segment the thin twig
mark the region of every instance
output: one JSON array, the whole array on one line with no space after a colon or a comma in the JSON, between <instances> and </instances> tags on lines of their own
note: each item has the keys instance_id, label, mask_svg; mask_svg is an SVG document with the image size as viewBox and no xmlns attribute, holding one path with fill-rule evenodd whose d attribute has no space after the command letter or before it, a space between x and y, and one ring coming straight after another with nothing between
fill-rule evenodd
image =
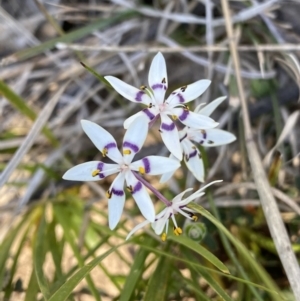
<instances>
[{"instance_id":1,"label":"thin twig","mask_svg":"<svg viewBox=\"0 0 300 301\"><path fill-rule=\"evenodd\" d=\"M233 29L230 14L228 0L221 0L224 17L226 21L226 29L230 45L230 49L236 74L237 83L242 109L242 114L244 125L244 129L246 145L255 182L267 223L269 228L279 256L294 294L296 300L300 301L300 271L298 262L294 253L285 227L283 222L276 202L271 191L266 175L253 138L249 117L248 109L244 92L243 84L240 72L240 63L235 41L233 34Z\"/></svg>"}]
</instances>

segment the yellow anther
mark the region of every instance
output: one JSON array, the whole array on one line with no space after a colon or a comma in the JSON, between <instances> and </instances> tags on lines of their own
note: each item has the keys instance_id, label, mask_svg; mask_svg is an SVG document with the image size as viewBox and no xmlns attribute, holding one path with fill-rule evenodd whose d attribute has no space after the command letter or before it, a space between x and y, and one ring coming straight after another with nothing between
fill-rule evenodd
<instances>
[{"instance_id":1,"label":"yellow anther","mask_svg":"<svg viewBox=\"0 0 300 301\"><path fill-rule=\"evenodd\" d=\"M152 108L153 106L153 104L151 102L148 106L148 108Z\"/></svg>"},{"instance_id":2,"label":"yellow anther","mask_svg":"<svg viewBox=\"0 0 300 301\"><path fill-rule=\"evenodd\" d=\"M109 200L111 198L112 194L109 190L107 191L106 192L106 196Z\"/></svg>"},{"instance_id":3,"label":"yellow anther","mask_svg":"<svg viewBox=\"0 0 300 301\"><path fill-rule=\"evenodd\" d=\"M167 234L165 232L161 235L161 239L164 243L165 242L167 238Z\"/></svg>"},{"instance_id":4,"label":"yellow anther","mask_svg":"<svg viewBox=\"0 0 300 301\"><path fill-rule=\"evenodd\" d=\"M143 167L139 167L139 171L141 174L145 174L145 168Z\"/></svg>"},{"instance_id":5,"label":"yellow anther","mask_svg":"<svg viewBox=\"0 0 300 301\"><path fill-rule=\"evenodd\" d=\"M92 171L92 176L94 177L100 174L101 171L99 169L95 169L97 170Z\"/></svg>"},{"instance_id":6,"label":"yellow anther","mask_svg":"<svg viewBox=\"0 0 300 301\"><path fill-rule=\"evenodd\" d=\"M171 116L173 120L177 120L178 118L178 116L174 115Z\"/></svg>"},{"instance_id":7,"label":"yellow anther","mask_svg":"<svg viewBox=\"0 0 300 301\"><path fill-rule=\"evenodd\" d=\"M108 149L106 148L105 147L102 151L103 158L104 156L105 158L108 152Z\"/></svg>"},{"instance_id":8,"label":"yellow anther","mask_svg":"<svg viewBox=\"0 0 300 301\"><path fill-rule=\"evenodd\" d=\"M194 215L191 216L192 220L196 222L198 220L198 216Z\"/></svg>"},{"instance_id":9,"label":"yellow anther","mask_svg":"<svg viewBox=\"0 0 300 301\"><path fill-rule=\"evenodd\" d=\"M146 90L147 88L147 86L143 85L141 86L140 87L141 90Z\"/></svg>"},{"instance_id":10,"label":"yellow anther","mask_svg":"<svg viewBox=\"0 0 300 301\"><path fill-rule=\"evenodd\" d=\"M124 151L123 149L123 154L126 155L127 155L131 154L131 150L127 149L125 149Z\"/></svg>"},{"instance_id":11,"label":"yellow anther","mask_svg":"<svg viewBox=\"0 0 300 301\"><path fill-rule=\"evenodd\" d=\"M182 229L179 227L175 228L174 226L174 233L177 237L178 236L181 234L182 234Z\"/></svg>"},{"instance_id":12,"label":"yellow anther","mask_svg":"<svg viewBox=\"0 0 300 301\"><path fill-rule=\"evenodd\" d=\"M184 106L184 110L189 111L189 106L185 105Z\"/></svg>"}]
</instances>

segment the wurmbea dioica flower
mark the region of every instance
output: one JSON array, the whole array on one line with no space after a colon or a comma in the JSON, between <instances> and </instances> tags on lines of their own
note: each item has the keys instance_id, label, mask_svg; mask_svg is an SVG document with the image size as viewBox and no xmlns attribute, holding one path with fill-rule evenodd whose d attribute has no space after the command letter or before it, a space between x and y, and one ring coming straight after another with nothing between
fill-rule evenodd
<instances>
[{"instance_id":1,"label":"wurmbea dioica flower","mask_svg":"<svg viewBox=\"0 0 300 301\"><path fill-rule=\"evenodd\" d=\"M182 235L182 229L178 225L174 216L179 213L188 219L196 221L198 217L194 214L195 212L193 210L187 207L189 203L205 194L204 190L211 185L215 183L222 182L222 180L218 180L210 183L206 185L185 199L182 199L185 193L192 190L192 188L190 188L181 193L174 198L173 199L170 205L163 209L160 213L155 216L155 221L151 225L153 229L157 235L161 235L161 239L164 241L166 240L168 231L169 223L169 219L171 218L173 222L174 226L173 231L176 236ZM134 233L151 222L147 220L133 228L127 236L126 240L130 238Z\"/></svg>"},{"instance_id":2,"label":"wurmbea dioica flower","mask_svg":"<svg viewBox=\"0 0 300 301\"><path fill-rule=\"evenodd\" d=\"M228 144L236 140L236 138L234 135L227 131L219 129L197 129L189 127L185 127L179 132L181 147L182 145L183 157L186 165L198 181L204 182L204 167L202 158L200 153L197 147L193 142L194 142L206 147L211 147L223 145ZM220 97L216 99L207 105L203 107L201 104L196 108L194 112L202 116L210 116L217 106L218 106L226 99L226 95L225 97ZM171 178L174 172L170 172L163 175L160 181L164 182ZM173 157L171 153L170 158Z\"/></svg>"},{"instance_id":3,"label":"wurmbea dioica flower","mask_svg":"<svg viewBox=\"0 0 300 301\"><path fill-rule=\"evenodd\" d=\"M150 197L144 185L136 177L134 172L139 172L140 174L157 175L167 172L173 171L179 167L180 163L176 160L158 156L149 156L132 163L135 154L139 152L146 138L148 131L148 121L144 116L140 116L133 121L126 132L122 145L123 149L123 156L119 151L115 140L112 135L100 126L92 122L85 120L81 121L82 127L86 134L100 151L105 158L106 156L117 164L111 164L100 161L92 161L80 164L70 169L64 174L63 178L67 180L84 181L95 181L103 179L108 176L113 174L118 173L107 192L109 217L109 225L110 229L114 229L119 221L123 210L125 200L124 183L126 181L128 190L130 191L144 217L152 223L155 218L155 211Z\"/></svg>"},{"instance_id":4,"label":"wurmbea dioica flower","mask_svg":"<svg viewBox=\"0 0 300 301\"><path fill-rule=\"evenodd\" d=\"M124 127L128 128L137 117L142 115L147 117L152 124L160 115L161 121L160 131L163 142L172 154L178 159L182 160L182 154L178 131L176 126L173 120L178 120L187 126L198 129L210 129L219 125L214 120L204 115L200 115L190 111L186 104L203 94L210 84L210 80L200 80L189 85L183 86L172 92L165 101L165 93L168 87L168 83L166 65L163 55L159 52L154 58L151 64L148 77L149 87L143 86L139 89L131 86L117 78L112 76L105 76L105 78L118 93L129 100L136 103L140 103L148 107L130 117L124 123Z\"/></svg>"}]
</instances>

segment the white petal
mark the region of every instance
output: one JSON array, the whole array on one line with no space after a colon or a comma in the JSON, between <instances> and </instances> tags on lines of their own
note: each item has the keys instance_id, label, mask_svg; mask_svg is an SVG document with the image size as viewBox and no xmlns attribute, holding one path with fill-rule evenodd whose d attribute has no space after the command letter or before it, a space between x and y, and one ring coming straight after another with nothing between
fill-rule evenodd
<instances>
[{"instance_id":1,"label":"white petal","mask_svg":"<svg viewBox=\"0 0 300 301\"><path fill-rule=\"evenodd\" d=\"M199 182L204 182L204 176L205 174L203 161L201 157L201 155L199 151L190 141L186 140L185 142L184 140L185 145L188 146L188 152L184 154L184 160L188 168Z\"/></svg>"},{"instance_id":2,"label":"white petal","mask_svg":"<svg viewBox=\"0 0 300 301\"><path fill-rule=\"evenodd\" d=\"M137 103L141 103L147 105L148 105L152 102L151 98L147 95L145 91L143 90L138 89L130 85L115 77L111 76L105 76L105 78L117 92L125 98L133 102Z\"/></svg>"},{"instance_id":3,"label":"white petal","mask_svg":"<svg viewBox=\"0 0 300 301\"><path fill-rule=\"evenodd\" d=\"M140 171L140 168L143 168L146 174L153 175L158 175L169 172L173 172L178 168L180 167L180 162L176 159L172 159L164 157L158 156L147 156L142 159L132 163L129 167L134 168L134 170Z\"/></svg>"},{"instance_id":4,"label":"white petal","mask_svg":"<svg viewBox=\"0 0 300 301\"><path fill-rule=\"evenodd\" d=\"M123 155L125 164L130 164L132 160L136 153L138 153L142 147L144 143L148 133L148 119L144 116L138 116L131 124L125 134L123 141Z\"/></svg>"},{"instance_id":5,"label":"white petal","mask_svg":"<svg viewBox=\"0 0 300 301\"><path fill-rule=\"evenodd\" d=\"M180 194L173 198L172 202L174 205L180 202L182 199L185 193L189 192L189 191L193 190L193 188L189 188L184 191L180 193Z\"/></svg>"},{"instance_id":6,"label":"white petal","mask_svg":"<svg viewBox=\"0 0 300 301\"><path fill-rule=\"evenodd\" d=\"M145 226L150 223L148 220L146 220L141 223L135 226L129 233L126 238L127 241L136 231L137 231Z\"/></svg>"},{"instance_id":7,"label":"white petal","mask_svg":"<svg viewBox=\"0 0 300 301\"><path fill-rule=\"evenodd\" d=\"M100 161L91 161L89 162L83 163L73 167L66 172L63 176L63 179L67 180L80 181L97 181L102 179L106 177L119 171L119 165L115 164L110 164L104 163ZM101 172L99 175L93 176L93 172L97 170L100 170Z\"/></svg>"},{"instance_id":8,"label":"white petal","mask_svg":"<svg viewBox=\"0 0 300 301\"><path fill-rule=\"evenodd\" d=\"M197 114L184 108L175 108L172 110L173 114L177 116L181 122L187 126L197 129L209 129L218 126L218 123L216 122L212 119L211 118L204 115Z\"/></svg>"},{"instance_id":9,"label":"white petal","mask_svg":"<svg viewBox=\"0 0 300 301\"><path fill-rule=\"evenodd\" d=\"M123 173L120 173L115 179L112 184L108 192L112 195L111 196L108 200L109 225L109 227L112 231L114 229L120 220L123 210L125 201L124 182L125 178Z\"/></svg>"},{"instance_id":10,"label":"white petal","mask_svg":"<svg viewBox=\"0 0 300 301\"><path fill-rule=\"evenodd\" d=\"M166 63L164 58L162 54L159 52L153 59L153 60L150 67L148 79L149 85L154 94L155 100L156 100L156 104L162 104L164 100L166 90L167 90L168 85L167 74Z\"/></svg>"},{"instance_id":11,"label":"white petal","mask_svg":"<svg viewBox=\"0 0 300 301\"><path fill-rule=\"evenodd\" d=\"M166 208L161 212L163 212L163 216L158 219L153 223L151 225L153 229L157 235L161 235L168 220L170 216L168 208Z\"/></svg>"},{"instance_id":12,"label":"white petal","mask_svg":"<svg viewBox=\"0 0 300 301\"><path fill-rule=\"evenodd\" d=\"M96 147L102 152L103 156L107 156L112 160L118 163L122 163L122 156L117 147L117 144L115 140L112 135L103 128L95 123L91 122L87 120L81 120L81 124L83 129L87 135Z\"/></svg>"},{"instance_id":13,"label":"white petal","mask_svg":"<svg viewBox=\"0 0 300 301\"><path fill-rule=\"evenodd\" d=\"M143 109L141 112L136 113L128 118L124 121L124 128L127 129L128 129L130 125L137 117L142 116L146 116L148 118L148 122L149 122L155 118L155 117L158 113L156 108L154 107L150 108Z\"/></svg>"},{"instance_id":14,"label":"white petal","mask_svg":"<svg viewBox=\"0 0 300 301\"><path fill-rule=\"evenodd\" d=\"M205 92L209 86L211 82L210 80L200 80L196 82L186 86L181 87L173 92L171 94L166 101L168 103L174 105L187 103L193 100L194 100Z\"/></svg>"},{"instance_id":15,"label":"white petal","mask_svg":"<svg viewBox=\"0 0 300 301\"><path fill-rule=\"evenodd\" d=\"M173 175L175 171L175 170L173 171L169 171L171 172L164 173L160 179L160 183L164 183L168 181ZM170 159L174 159L177 160L176 157L171 154L169 156ZM181 132L180 130L179 133Z\"/></svg>"},{"instance_id":16,"label":"white petal","mask_svg":"<svg viewBox=\"0 0 300 301\"><path fill-rule=\"evenodd\" d=\"M219 129L207 129L209 130L196 131L192 131L189 135L190 139L204 146L209 147L213 147L228 144L236 140L236 136L231 133L230 132Z\"/></svg>"},{"instance_id":17,"label":"white petal","mask_svg":"<svg viewBox=\"0 0 300 301\"><path fill-rule=\"evenodd\" d=\"M215 109L227 98L227 96L223 96L216 99L205 106L201 108L198 105L194 112L202 115L209 116L210 116ZM199 107L198 111L197 109Z\"/></svg>"},{"instance_id":18,"label":"white petal","mask_svg":"<svg viewBox=\"0 0 300 301\"><path fill-rule=\"evenodd\" d=\"M168 149L177 159L181 161L182 159L182 151L179 139L179 136L177 128L174 122L167 116L163 114L161 114L161 122L160 131L162 139L165 145Z\"/></svg>"},{"instance_id":19,"label":"white petal","mask_svg":"<svg viewBox=\"0 0 300 301\"><path fill-rule=\"evenodd\" d=\"M132 195L140 210L142 214L148 221L153 222L154 222L155 218L155 212L153 204L151 199L146 189L142 183L136 179L132 172L130 171L126 173L126 179L127 185L129 188L130 186L132 191Z\"/></svg>"}]
</instances>

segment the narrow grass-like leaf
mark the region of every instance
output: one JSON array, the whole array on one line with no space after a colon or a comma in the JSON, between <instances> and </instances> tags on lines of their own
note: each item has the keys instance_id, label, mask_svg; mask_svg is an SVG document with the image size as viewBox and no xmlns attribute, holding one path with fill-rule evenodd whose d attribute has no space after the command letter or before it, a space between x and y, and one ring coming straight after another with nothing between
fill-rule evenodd
<instances>
[{"instance_id":1,"label":"narrow grass-like leaf","mask_svg":"<svg viewBox=\"0 0 300 301\"><path fill-rule=\"evenodd\" d=\"M223 299L221 300L228 301L233 301L233 300L225 291L213 277L206 271L204 271L203 268L200 272L200 273L214 291ZM196 268L192 266L191 268Z\"/></svg>"},{"instance_id":2,"label":"narrow grass-like leaf","mask_svg":"<svg viewBox=\"0 0 300 301\"><path fill-rule=\"evenodd\" d=\"M93 75L101 82L105 84L107 86L111 88L112 88L110 84L104 77L105 76L103 76L98 73L92 68L85 64L86 63L81 62L81 65L86 69Z\"/></svg>"},{"instance_id":3,"label":"narrow grass-like leaf","mask_svg":"<svg viewBox=\"0 0 300 301\"><path fill-rule=\"evenodd\" d=\"M147 250L140 248L137 252L134 257L134 261L130 271L127 277L126 276L126 281L124 287L120 296L119 301L127 301L132 300L132 295L135 288L139 280L140 280L145 269L145 261L150 252ZM153 246L155 242L152 238L146 245Z\"/></svg>"},{"instance_id":4,"label":"narrow grass-like leaf","mask_svg":"<svg viewBox=\"0 0 300 301\"><path fill-rule=\"evenodd\" d=\"M28 117L29 119L34 120L37 118L37 114L30 108L22 98L13 91L10 88L10 87L0 80L0 94L1 94L16 108L24 115ZM42 131L43 133L54 146L56 146L60 143L58 141L52 133L48 128L44 127Z\"/></svg>"},{"instance_id":5,"label":"narrow grass-like leaf","mask_svg":"<svg viewBox=\"0 0 300 301\"><path fill-rule=\"evenodd\" d=\"M201 206L195 203L191 203L187 206L192 209L196 212L207 218L209 220L218 228L223 232L236 248L240 254L245 260L253 270L256 274L257 273L263 282L272 292L277 292L273 296L274 301L282 301L282 297L278 294L278 289L274 282L266 272L257 262L252 256L242 243L238 240L227 230L223 224L219 221L210 213Z\"/></svg>"},{"instance_id":6,"label":"narrow grass-like leaf","mask_svg":"<svg viewBox=\"0 0 300 301\"><path fill-rule=\"evenodd\" d=\"M216 256L196 242L185 236L171 236L170 239L181 244L192 250L196 252L203 257L220 270L224 273L229 274L230 274L229 270L228 269Z\"/></svg>"},{"instance_id":7,"label":"narrow grass-like leaf","mask_svg":"<svg viewBox=\"0 0 300 301\"><path fill-rule=\"evenodd\" d=\"M167 293L168 287L168 282L170 277L171 271L172 260L168 258L164 257L160 257L156 270L154 272L151 277L143 300L145 301L162 300L166 300Z\"/></svg>"},{"instance_id":8,"label":"narrow grass-like leaf","mask_svg":"<svg viewBox=\"0 0 300 301\"><path fill-rule=\"evenodd\" d=\"M69 43L87 36L88 35L97 30L99 30L111 25L133 17L138 15L138 13L131 11L125 11L113 17L106 19L101 18L81 28L68 33L63 36L52 39L41 44L37 46L27 49L19 51L14 54L7 59L9 62L9 59L16 60L24 60L30 58L43 52L51 49L55 47L57 43Z\"/></svg>"},{"instance_id":9,"label":"narrow grass-like leaf","mask_svg":"<svg viewBox=\"0 0 300 301\"><path fill-rule=\"evenodd\" d=\"M71 277L51 296L48 301L65 301L72 292L74 289L90 272L93 269L104 259L118 248L124 245L126 243L123 243L119 245L114 247L107 251L103 254L97 257L93 260L90 263L86 264L82 267Z\"/></svg>"},{"instance_id":10,"label":"narrow grass-like leaf","mask_svg":"<svg viewBox=\"0 0 300 301\"><path fill-rule=\"evenodd\" d=\"M38 284L45 300L48 300L50 293L48 284L44 276L43 267L44 262L46 253L45 247L46 227L46 222L44 214L44 212L41 217L40 223L39 223L35 239L33 249L33 258L34 268Z\"/></svg>"},{"instance_id":11,"label":"narrow grass-like leaf","mask_svg":"<svg viewBox=\"0 0 300 301\"><path fill-rule=\"evenodd\" d=\"M72 227L72 223L68 222L68 221L65 217L69 215L64 212L65 207L61 206L55 206L54 209L55 215L61 226L63 227L64 231L64 235L67 241L71 247L80 267L84 266L84 260L81 255L78 248L75 244L75 240L73 235L71 233ZM96 301L101 301L101 298L99 293L95 286L93 281L90 275L86 275L86 280L91 291ZM74 207L71 208L74 209Z\"/></svg>"},{"instance_id":12,"label":"narrow grass-like leaf","mask_svg":"<svg viewBox=\"0 0 300 301\"><path fill-rule=\"evenodd\" d=\"M25 300L23 301L28 301L37 300L36 296L40 289L37 281L36 276L34 269L33 268L30 279L26 292Z\"/></svg>"}]
</instances>

